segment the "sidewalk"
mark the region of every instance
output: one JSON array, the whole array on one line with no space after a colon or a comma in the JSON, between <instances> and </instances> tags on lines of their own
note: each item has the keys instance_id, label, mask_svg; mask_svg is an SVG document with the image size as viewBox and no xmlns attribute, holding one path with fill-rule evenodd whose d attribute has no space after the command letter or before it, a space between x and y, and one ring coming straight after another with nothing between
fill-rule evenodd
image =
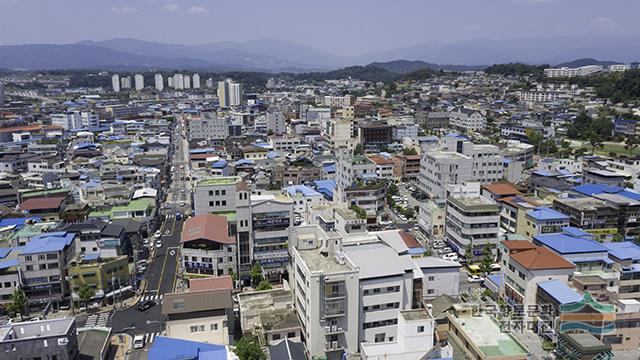
<instances>
[{"instance_id":1,"label":"sidewalk","mask_svg":"<svg viewBox=\"0 0 640 360\"><path fill-rule=\"evenodd\" d=\"M118 334L111 337L111 346L117 346L118 348L115 355L113 359L116 360L125 360L128 356L132 346L133 340L131 336L127 334Z\"/></svg>"}]
</instances>

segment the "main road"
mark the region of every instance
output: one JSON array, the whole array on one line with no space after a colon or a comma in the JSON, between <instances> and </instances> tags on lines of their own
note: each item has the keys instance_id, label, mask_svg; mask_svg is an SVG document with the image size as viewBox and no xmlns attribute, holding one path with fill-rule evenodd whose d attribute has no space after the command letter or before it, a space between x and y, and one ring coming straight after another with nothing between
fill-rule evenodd
<instances>
[{"instance_id":1,"label":"main road","mask_svg":"<svg viewBox=\"0 0 640 360\"><path fill-rule=\"evenodd\" d=\"M180 213L184 214L186 209L190 207L186 189L189 184L182 179L187 171L180 166L187 167L186 158L188 154L181 132L182 125L178 124L174 129L173 140L175 147L170 165L172 169L171 176L172 180L171 185L167 192L167 199L162 209L163 221L160 228L161 236L157 239L152 237L149 242L156 248L151 254L145 275L146 285L139 302L153 300L157 304L144 311L139 311L136 305L115 312L110 320L113 333L126 333L132 336L143 335L146 341L145 349L136 350L131 353L131 359L146 359L148 349L156 336L163 333L164 327L164 319L161 313L162 302L165 294L174 292L181 280L179 276L180 262L180 236L183 224L183 219L178 220L175 214ZM160 248L154 245L158 239L162 244Z\"/></svg>"}]
</instances>

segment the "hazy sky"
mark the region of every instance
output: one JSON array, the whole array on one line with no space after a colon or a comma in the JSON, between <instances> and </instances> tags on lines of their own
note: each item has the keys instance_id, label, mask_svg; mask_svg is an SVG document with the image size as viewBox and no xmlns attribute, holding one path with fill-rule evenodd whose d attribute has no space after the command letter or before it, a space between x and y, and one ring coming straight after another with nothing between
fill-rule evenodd
<instances>
[{"instance_id":1,"label":"hazy sky","mask_svg":"<svg viewBox=\"0 0 640 360\"><path fill-rule=\"evenodd\" d=\"M351 0L76 0L0 0L0 44L47 43L68 43L83 40L101 40L116 37L130 37L147 40L189 44L222 41L240 41L271 37L307 45L343 55L353 55L372 50L386 50L431 40L451 41L478 38L501 39L519 37L542 37L589 33L640 34L637 17L640 12L640 1L634 0Z\"/></svg>"}]
</instances>

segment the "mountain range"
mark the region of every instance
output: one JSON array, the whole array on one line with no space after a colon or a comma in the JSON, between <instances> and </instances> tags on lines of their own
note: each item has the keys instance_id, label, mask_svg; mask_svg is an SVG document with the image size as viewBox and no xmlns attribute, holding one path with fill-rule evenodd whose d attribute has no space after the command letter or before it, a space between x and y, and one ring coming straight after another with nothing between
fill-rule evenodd
<instances>
[{"instance_id":1,"label":"mountain range","mask_svg":"<svg viewBox=\"0 0 640 360\"><path fill-rule=\"evenodd\" d=\"M101 41L86 41L70 44L33 44L0 46L0 68L23 69L117 68L145 69L166 68L203 69L218 71L238 70L247 71L292 72L325 71L347 66L368 64L372 63L391 72L404 73L422 69L472 70L493 64L516 62L532 64L560 64L584 58L609 59L613 62L627 63L640 60L640 35L617 35L589 34L548 38L527 38L500 40L477 39L451 42L432 41L390 50L369 52L353 57L340 56L326 51L277 39L267 38L242 42L219 42L196 45L169 44L126 38L118 38ZM398 63L397 59L409 60Z\"/></svg>"}]
</instances>

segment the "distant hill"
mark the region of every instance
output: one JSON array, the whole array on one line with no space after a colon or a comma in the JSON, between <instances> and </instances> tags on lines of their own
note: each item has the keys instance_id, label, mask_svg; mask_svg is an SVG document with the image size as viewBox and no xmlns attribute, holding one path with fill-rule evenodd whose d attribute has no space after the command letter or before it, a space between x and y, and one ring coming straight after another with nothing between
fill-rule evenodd
<instances>
[{"instance_id":1,"label":"distant hill","mask_svg":"<svg viewBox=\"0 0 640 360\"><path fill-rule=\"evenodd\" d=\"M564 67L573 68L592 65L601 65L605 67L616 64L620 64L620 62L612 61L601 61L591 58L583 58L577 59L572 61L566 62L556 65L556 67Z\"/></svg>"},{"instance_id":2,"label":"distant hill","mask_svg":"<svg viewBox=\"0 0 640 360\"><path fill-rule=\"evenodd\" d=\"M460 72L467 71L475 71L484 69L487 66L477 65L479 66L457 65L442 65L426 62L419 60L409 61L411 60L393 60L395 61L383 62L373 62L367 66L371 66L381 68L393 73L402 74L406 74L424 69L452 71Z\"/></svg>"},{"instance_id":3,"label":"distant hill","mask_svg":"<svg viewBox=\"0 0 640 360\"><path fill-rule=\"evenodd\" d=\"M338 79L349 78L372 82L389 82L400 78L400 74L394 73L378 67L368 65L366 66L352 66L336 70L325 72L302 73L297 75L297 79L305 79L319 81Z\"/></svg>"}]
</instances>

